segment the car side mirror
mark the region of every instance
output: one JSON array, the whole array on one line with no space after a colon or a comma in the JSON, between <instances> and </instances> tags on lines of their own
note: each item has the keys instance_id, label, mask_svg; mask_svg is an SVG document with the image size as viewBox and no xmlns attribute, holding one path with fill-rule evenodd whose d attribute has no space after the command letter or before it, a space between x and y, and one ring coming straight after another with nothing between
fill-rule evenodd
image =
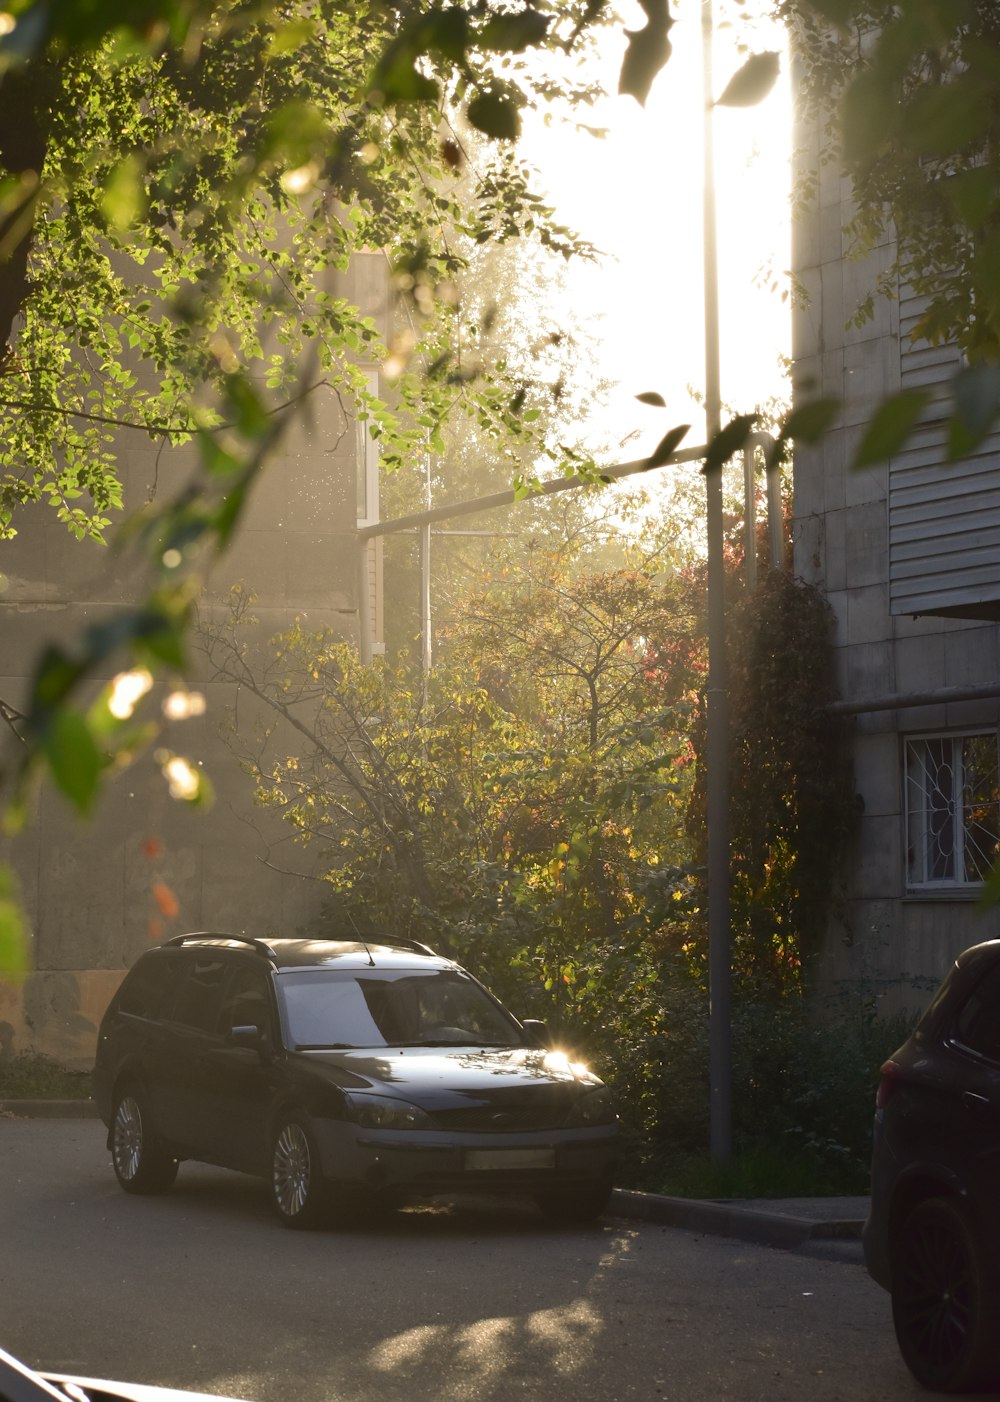
<instances>
[{"instance_id":1,"label":"car side mirror","mask_svg":"<svg viewBox=\"0 0 1000 1402\"><path fill-rule=\"evenodd\" d=\"M551 1038L547 1023L538 1019L523 1019L521 1025L529 1044L542 1049L549 1049Z\"/></svg>"},{"instance_id":2,"label":"car side mirror","mask_svg":"<svg viewBox=\"0 0 1000 1402\"><path fill-rule=\"evenodd\" d=\"M233 1045L257 1051L263 1051L266 1044L266 1039L257 1025L235 1025L229 1031L227 1040Z\"/></svg>"}]
</instances>

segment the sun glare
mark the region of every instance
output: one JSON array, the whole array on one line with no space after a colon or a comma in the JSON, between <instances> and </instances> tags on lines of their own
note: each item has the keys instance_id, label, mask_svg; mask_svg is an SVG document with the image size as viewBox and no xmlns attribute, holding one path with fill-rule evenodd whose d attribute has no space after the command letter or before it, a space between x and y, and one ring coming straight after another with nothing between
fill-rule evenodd
<instances>
[{"instance_id":1,"label":"sun glare","mask_svg":"<svg viewBox=\"0 0 1000 1402\"><path fill-rule=\"evenodd\" d=\"M597 318L600 353L593 376L617 381L607 412L593 430L623 460L647 452L672 423L691 422L690 446L704 441L704 416L688 391L704 392L704 317L702 239L702 112L701 5L699 0L680 0L672 33L673 53L643 109L631 98L611 96L583 118L608 131L602 140L563 126L528 123L525 154L537 165L560 216L607 253L600 265L570 270L566 289L578 314ZM786 62L771 95L754 108L715 108L714 125L720 304L722 398L735 412L750 409L786 393L780 360L789 353L790 315L784 284L789 262L790 97ZM745 60L737 42L748 37L746 26L727 27L724 16L717 26L713 49L716 95ZM615 93L622 41L620 29L601 40L604 85ZM778 26L755 25L752 36L753 50L784 49L784 35ZM667 413L635 403L635 394L655 389L667 400ZM623 15L627 28L640 28L644 20L637 4Z\"/></svg>"},{"instance_id":2,"label":"sun glare","mask_svg":"<svg viewBox=\"0 0 1000 1402\"><path fill-rule=\"evenodd\" d=\"M112 716L121 721L131 718L140 700L153 687L153 678L150 672L143 667L127 672L118 674L111 683L108 705L108 709Z\"/></svg>"}]
</instances>

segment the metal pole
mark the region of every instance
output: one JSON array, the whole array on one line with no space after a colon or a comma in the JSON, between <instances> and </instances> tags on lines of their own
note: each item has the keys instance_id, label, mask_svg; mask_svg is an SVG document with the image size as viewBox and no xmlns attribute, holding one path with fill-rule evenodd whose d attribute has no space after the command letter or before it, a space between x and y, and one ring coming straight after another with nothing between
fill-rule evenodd
<instances>
[{"instance_id":1,"label":"metal pole","mask_svg":"<svg viewBox=\"0 0 1000 1402\"><path fill-rule=\"evenodd\" d=\"M713 1162L724 1163L731 1157L731 937L730 922L728 720L722 467L706 472L707 504L709 677L707 695L707 800L710 1017L710 1148ZM714 92L712 56L714 31L712 0L702 0L702 24L704 168L703 207L706 409L708 442L720 432L721 414L717 238L715 188L713 112Z\"/></svg>"},{"instance_id":2,"label":"metal pole","mask_svg":"<svg viewBox=\"0 0 1000 1402\"><path fill-rule=\"evenodd\" d=\"M756 448L753 443L747 443L743 449L744 489L744 506L745 510L744 531L744 565L747 588L751 592L755 591L757 579L755 500L755 458Z\"/></svg>"},{"instance_id":3,"label":"metal pole","mask_svg":"<svg viewBox=\"0 0 1000 1402\"><path fill-rule=\"evenodd\" d=\"M420 527L420 558L421 580L420 594L421 602L421 663L423 676L425 680L431 671L432 661L431 570L430 566L431 538L431 526L429 522Z\"/></svg>"},{"instance_id":4,"label":"metal pole","mask_svg":"<svg viewBox=\"0 0 1000 1402\"><path fill-rule=\"evenodd\" d=\"M366 666L371 664L373 655L373 634L371 588L369 573L369 560L371 548L367 537L360 536L358 544L357 568L359 656L361 663Z\"/></svg>"},{"instance_id":5,"label":"metal pole","mask_svg":"<svg viewBox=\"0 0 1000 1402\"><path fill-rule=\"evenodd\" d=\"M420 540L420 559L421 573L420 596L421 622L421 662L425 702L427 683L432 667L432 635L431 564L431 524L429 519L421 525ZM432 506L431 454L427 450L424 457L425 483L425 511L429 513Z\"/></svg>"},{"instance_id":6,"label":"metal pole","mask_svg":"<svg viewBox=\"0 0 1000 1402\"><path fill-rule=\"evenodd\" d=\"M835 715L856 715L891 710L930 706L941 706L960 702L994 700L1000 697L1000 685L994 682L976 686L950 686L924 692L892 693L881 697L850 701L837 701L830 703L824 708L827 713Z\"/></svg>"},{"instance_id":7,"label":"metal pole","mask_svg":"<svg viewBox=\"0 0 1000 1402\"><path fill-rule=\"evenodd\" d=\"M770 565L772 572L784 568L785 550L781 490L781 466L769 466L766 472L768 521L770 546Z\"/></svg>"},{"instance_id":8,"label":"metal pole","mask_svg":"<svg viewBox=\"0 0 1000 1402\"><path fill-rule=\"evenodd\" d=\"M772 572L783 567L784 543L781 492L781 467L770 462L775 444L774 436L767 431L759 430L750 435L743 449L744 471L746 580L751 591L755 588L757 576L755 502L756 463L755 456L758 450L764 452L766 465L766 497L770 563L769 567Z\"/></svg>"}]
</instances>

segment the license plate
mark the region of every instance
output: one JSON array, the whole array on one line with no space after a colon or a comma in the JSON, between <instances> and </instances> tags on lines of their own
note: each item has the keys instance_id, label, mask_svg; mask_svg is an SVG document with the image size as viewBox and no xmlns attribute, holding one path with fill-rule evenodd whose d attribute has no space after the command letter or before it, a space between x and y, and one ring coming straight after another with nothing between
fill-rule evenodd
<instances>
[{"instance_id":1,"label":"license plate","mask_svg":"<svg viewBox=\"0 0 1000 1402\"><path fill-rule=\"evenodd\" d=\"M469 1170L502 1170L551 1169L555 1167L555 1156L554 1149L541 1147L533 1148L485 1150L468 1150L465 1156L465 1167Z\"/></svg>"}]
</instances>

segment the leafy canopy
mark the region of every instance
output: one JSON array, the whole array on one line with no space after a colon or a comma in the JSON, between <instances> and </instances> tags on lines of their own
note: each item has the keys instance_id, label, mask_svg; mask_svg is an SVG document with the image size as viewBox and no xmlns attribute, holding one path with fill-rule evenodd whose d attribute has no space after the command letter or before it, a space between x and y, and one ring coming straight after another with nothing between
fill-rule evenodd
<instances>
[{"instance_id":1,"label":"leafy canopy","mask_svg":"<svg viewBox=\"0 0 1000 1402\"><path fill-rule=\"evenodd\" d=\"M420 12L379 2L294 4L154 0L137 8L96 0L88 7L13 6L0 50L0 387L0 536L14 534L24 505L47 501L74 535L100 540L124 502L119 457L124 446L189 446L201 469L184 489L153 504L132 527L132 540L153 565L153 588L133 612L43 655L21 729L28 769L45 762L68 798L82 811L90 807L110 757L125 750L86 713L70 713L79 685L118 656L139 667L183 667L187 626L206 558L230 541L260 466L279 441L290 412L320 390L339 399L344 417L367 417L388 468L434 447L448 418L466 413L493 439L515 436L529 454L541 433L502 364L478 362L455 312L455 288L467 248L529 237L565 256L587 249L539 200L512 143L522 108L559 92L575 101L590 96L587 87L560 80L526 50L575 54L600 18L600 5L432 7ZM354 257L375 251L387 260L404 330L378 324L337 291ZM392 405L371 393L359 362L382 363L395 385Z\"/></svg>"},{"instance_id":2,"label":"leafy canopy","mask_svg":"<svg viewBox=\"0 0 1000 1402\"><path fill-rule=\"evenodd\" d=\"M1000 11L993 0L899 0L894 5L855 0L779 0L775 11L791 25L803 75L799 102L821 118L827 144L826 158L841 161L851 179L857 212L848 231L861 254L893 236L898 240L895 262L879 280L878 293L893 296L899 277L925 300L925 309L912 335L935 344L951 342L963 349L968 363L951 383L951 419L947 455L951 462L974 450L992 429L1000 412L1000 78ZM859 446L856 467L884 460L907 440L927 400L919 391L908 391L884 400Z\"/></svg>"}]
</instances>

